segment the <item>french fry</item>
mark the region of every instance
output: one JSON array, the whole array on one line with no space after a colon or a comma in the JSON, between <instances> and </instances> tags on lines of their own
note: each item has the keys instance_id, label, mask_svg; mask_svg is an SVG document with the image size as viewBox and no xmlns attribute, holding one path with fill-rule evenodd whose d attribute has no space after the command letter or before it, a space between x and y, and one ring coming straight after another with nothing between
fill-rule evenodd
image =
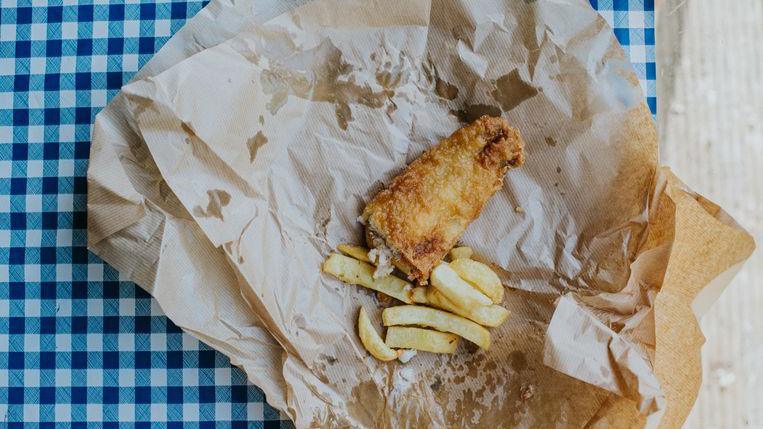
<instances>
[{"instance_id":1,"label":"french fry","mask_svg":"<svg viewBox=\"0 0 763 429\"><path fill-rule=\"evenodd\" d=\"M413 305L404 305L385 309L382 313L382 318L385 326L408 325L417 325L432 328L440 331L453 333L462 337L474 343L484 349L488 349L490 345L490 335L487 329L468 319L443 311L423 306Z\"/></svg>"},{"instance_id":2,"label":"french fry","mask_svg":"<svg viewBox=\"0 0 763 429\"><path fill-rule=\"evenodd\" d=\"M373 279L374 266L350 257L334 253L325 261L322 267L323 271L336 277L340 280L349 284L358 285L386 294L403 302L409 304L413 303L410 297L410 293L412 286L410 283L394 276L387 276L377 279Z\"/></svg>"},{"instance_id":3,"label":"french fry","mask_svg":"<svg viewBox=\"0 0 763 429\"><path fill-rule=\"evenodd\" d=\"M511 313L500 305L493 305L473 307L472 309L465 309L455 304L444 296L435 287L414 287L411 292L411 298L414 303L427 305L433 307L445 310L473 321L481 325L489 327L496 327L503 323L509 315Z\"/></svg>"},{"instance_id":4,"label":"french fry","mask_svg":"<svg viewBox=\"0 0 763 429\"><path fill-rule=\"evenodd\" d=\"M368 256L369 249L361 246L357 246L349 244L341 244L337 246L338 250L344 254L364 262L371 263L371 261Z\"/></svg>"},{"instance_id":5,"label":"french fry","mask_svg":"<svg viewBox=\"0 0 763 429\"><path fill-rule=\"evenodd\" d=\"M373 326L364 308L361 307L358 318L358 329L361 342L369 353L376 358L382 361L390 361L396 359L399 355L399 353L387 346Z\"/></svg>"},{"instance_id":6,"label":"french fry","mask_svg":"<svg viewBox=\"0 0 763 429\"><path fill-rule=\"evenodd\" d=\"M458 345L459 337L453 334L432 330L413 327L405 327L393 326L388 328L386 333L385 342L388 347L395 348L413 349L435 353L454 353Z\"/></svg>"},{"instance_id":7,"label":"french fry","mask_svg":"<svg viewBox=\"0 0 763 429\"><path fill-rule=\"evenodd\" d=\"M492 304L492 300L460 277L458 273L451 268L449 264L445 263L441 263L432 271L430 279L432 285L436 288L446 297L452 301L467 309ZM456 261L461 261L465 259L460 259Z\"/></svg>"},{"instance_id":8,"label":"french fry","mask_svg":"<svg viewBox=\"0 0 763 429\"><path fill-rule=\"evenodd\" d=\"M449 255L452 261L459 259L467 258L471 258L473 251L471 247L465 246L457 247L450 250Z\"/></svg>"},{"instance_id":9,"label":"french fry","mask_svg":"<svg viewBox=\"0 0 763 429\"><path fill-rule=\"evenodd\" d=\"M411 299L413 303L422 304L428 304L429 302L427 295L427 291L432 288L428 287L414 287L411 291Z\"/></svg>"},{"instance_id":10,"label":"french fry","mask_svg":"<svg viewBox=\"0 0 763 429\"><path fill-rule=\"evenodd\" d=\"M498 276L489 266L480 262L469 259L455 259L450 263L450 267L464 280L489 297L496 304L503 302L504 293L504 289Z\"/></svg>"},{"instance_id":11,"label":"french fry","mask_svg":"<svg viewBox=\"0 0 763 429\"><path fill-rule=\"evenodd\" d=\"M425 294L426 304L445 310L466 318L484 326L491 327L496 327L503 323L508 317L510 312L502 306L494 304L487 306L480 306L469 309L465 309L458 306L444 296L437 290L433 288L426 288ZM414 288L412 295L415 303L420 303L414 294L418 288Z\"/></svg>"}]
</instances>

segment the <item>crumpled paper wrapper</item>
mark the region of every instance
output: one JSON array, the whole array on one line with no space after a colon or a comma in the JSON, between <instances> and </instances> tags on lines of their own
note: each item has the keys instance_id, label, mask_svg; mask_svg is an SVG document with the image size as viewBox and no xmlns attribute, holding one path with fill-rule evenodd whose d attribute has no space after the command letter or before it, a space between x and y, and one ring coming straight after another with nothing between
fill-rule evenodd
<instances>
[{"instance_id":1,"label":"crumpled paper wrapper","mask_svg":"<svg viewBox=\"0 0 763 429\"><path fill-rule=\"evenodd\" d=\"M282 14L291 4L261 9L251 2L212 2L182 29L96 119L89 173L89 248L154 295L174 323L231 357L266 394L268 401L303 427L679 427L690 410L701 382L699 317L722 291L755 246L748 234L717 206L686 188L668 169L658 167L656 131L635 75L607 24L585 1L470 2L465 0L367 1L317 0ZM367 290L347 286L320 272L321 261L341 242L362 242L362 227L355 221L366 201L422 151L481 114L502 115L521 131L527 143L527 164L507 175L505 184L461 239L482 260L494 264L508 288L504 304L514 313L504 325L492 330L493 346L487 352L464 345L453 357L421 353L407 364L377 362L364 351L355 332L356 313L362 304L380 325L380 305Z\"/></svg>"}]
</instances>

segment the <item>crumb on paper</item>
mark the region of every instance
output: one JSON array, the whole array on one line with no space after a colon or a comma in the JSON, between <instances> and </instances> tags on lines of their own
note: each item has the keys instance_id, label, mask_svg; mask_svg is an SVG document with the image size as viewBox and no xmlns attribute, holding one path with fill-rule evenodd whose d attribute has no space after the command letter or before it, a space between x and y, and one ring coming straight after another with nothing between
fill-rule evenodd
<instances>
[{"instance_id":1,"label":"crumb on paper","mask_svg":"<svg viewBox=\"0 0 763 429\"><path fill-rule=\"evenodd\" d=\"M532 384L525 384L521 386L520 391L520 398L524 401L526 401L530 399L534 396L535 390L535 386Z\"/></svg>"},{"instance_id":2,"label":"crumb on paper","mask_svg":"<svg viewBox=\"0 0 763 429\"><path fill-rule=\"evenodd\" d=\"M727 388L734 383L736 378L735 373L727 368L722 367L718 368L714 371L714 375L719 387L723 389Z\"/></svg>"},{"instance_id":3,"label":"crumb on paper","mask_svg":"<svg viewBox=\"0 0 763 429\"><path fill-rule=\"evenodd\" d=\"M434 391L438 391L442 385L442 380L439 376L435 376L435 380L430 386L430 388Z\"/></svg>"},{"instance_id":4,"label":"crumb on paper","mask_svg":"<svg viewBox=\"0 0 763 429\"><path fill-rule=\"evenodd\" d=\"M523 213L525 212L523 208L524 207L518 206L516 206L514 210L515 210L516 213Z\"/></svg>"},{"instance_id":5,"label":"crumb on paper","mask_svg":"<svg viewBox=\"0 0 763 429\"><path fill-rule=\"evenodd\" d=\"M398 360L402 363L406 363L412 359L417 353L417 351L413 349L404 349L406 350L402 350L402 351L398 357Z\"/></svg>"}]
</instances>

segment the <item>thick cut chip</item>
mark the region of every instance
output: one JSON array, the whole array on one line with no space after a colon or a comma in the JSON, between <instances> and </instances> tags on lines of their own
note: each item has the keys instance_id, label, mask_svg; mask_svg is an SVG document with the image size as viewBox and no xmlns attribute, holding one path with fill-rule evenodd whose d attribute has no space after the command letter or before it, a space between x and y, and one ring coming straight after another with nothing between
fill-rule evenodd
<instances>
[{"instance_id":1,"label":"thick cut chip","mask_svg":"<svg viewBox=\"0 0 763 429\"><path fill-rule=\"evenodd\" d=\"M413 327L404 327L394 326L388 328L385 340L386 346L394 348L398 348L413 349L435 353L454 353L458 345L459 337L453 334L432 330Z\"/></svg>"},{"instance_id":2,"label":"thick cut chip","mask_svg":"<svg viewBox=\"0 0 763 429\"><path fill-rule=\"evenodd\" d=\"M398 357L399 353L387 346L373 326L364 308L361 307L358 318L358 329L360 338L362 343L369 353L376 358L383 361L390 361L395 359Z\"/></svg>"},{"instance_id":3,"label":"thick cut chip","mask_svg":"<svg viewBox=\"0 0 763 429\"><path fill-rule=\"evenodd\" d=\"M383 293L406 303L412 303L410 296L412 285L408 282L397 277L391 275L376 279L373 278L374 266L347 256L332 253L323 265L323 271L333 275L343 282L362 286Z\"/></svg>"},{"instance_id":4,"label":"thick cut chip","mask_svg":"<svg viewBox=\"0 0 763 429\"><path fill-rule=\"evenodd\" d=\"M414 287L411 292L411 298L414 303L427 305L433 307L448 311L488 327L495 327L500 325L507 319L510 314L508 310L501 306L496 304L485 306L480 306L469 309L463 308L455 304L444 296L435 287Z\"/></svg>"},{"instance_id":5,"label":"thick cut chip","mask_svg":"<svg viewBox=\"0 0 763 429\"><path fill-rule=\"evenodd\" d=\"M491 299L482 293L460 277L447 263L440 263L432 272L430 280L433 286L439 290L445 297L465 308L471 308L483 305L489 305L493 303Z\"/></svg>"},{"instance_id":6,"label":"thick cut chip","mask_svg":"<svg viewBox=\"0 0 763 429\"><path fill-rule=\"evenodd\" d=\"M480 262L470 259L458 259L450 262L450 267L463 279L489 297L497 304L503 302L504 293L504 289L498 276L489 266Z\"/></svg>"},{"instance_id":7,"label":"thick cut chip","mask_svg":"<svg viewBox=\"0 0 763 429\"><path fill-rule=\"evenodd\" d=\"M430 287L414 287L411 292L411 298L413 303L424 304L428 304L429 300L428 301L427 294L428 290L433 289Z\"/></svg>"},{"instance_id":8,"label":"thick cut chip","mask_svg":"<svg viewBox=\"0 0 763 429\"><path fill-rule=\"evenodd\" d=\"M503 323L508 317L510 312L502 306L494 304L487 306L481 306L468 309L460 307L449 300L434 288L428 288L425 293L426 304L448 311L471 320L484 326L491 327L496 327ZM421 297L415 297L413 302L420 303L424 303L415 299ZM414 295L415 291L420 288L414 288Z\"/></svg>"},{"instance_id":9,"label":"thick cut chip","mask_svg":"<svg viewBox=\"0 0 763 429\"><path fill-rule=\"evenodd\" d=\"M451 260L455 260L465 258L469 258L472 256L473 252L472 248L465 246L457 247L450 250L449 255Z\"/></svg>"},{"instance_id":10,"label":"thick cut chip","mask_svg":"<svg viewBox=\"0 0 763 429\"><path fill-rule=\"evenodd\" d=\"M484 349L488 349L490 345L490 335L487 329L468 319L444 311L422 306L410 305L386 308L382 313L382 318L385 326L408 325L415 325L432 328L440 331L453 333L462 337L474 343Z\"/></svg>"},{"instance_id":11,"label":"thick cut chip","mask_svg":"<svg viewBox=\"0 0 763 429\"><path fill-rule=\"evenodd\" d=\"M341 244L337 246L338 250L347 255L364 262L370 263L371 261L368 255L369 249L361 246L357 246L348 244Z\"/></svg>"}]
</instances>

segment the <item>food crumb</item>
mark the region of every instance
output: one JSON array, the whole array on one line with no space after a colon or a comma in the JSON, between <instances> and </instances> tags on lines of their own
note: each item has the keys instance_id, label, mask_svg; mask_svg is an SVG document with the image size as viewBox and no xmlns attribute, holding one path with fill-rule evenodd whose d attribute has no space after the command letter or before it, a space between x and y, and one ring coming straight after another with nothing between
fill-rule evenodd
<instances>
[{"instance_id":1,"label":"food crumb","mask_svg":"<svg viewBox=\"0 0 763 429\"><path fill-rule=\"evenodd\" d=\"M535 386L531 384L525 384L521 386L520 391L520 398L524 401L526 401L533 397L535 392Z\"/></svg>"},{"instance_id":2,"label":"food crumb","mask_svg":"<svg viewBox=\"0 0 763 429\"><path fill-rule=\"evenodd\" d=\"M524 213L524 209L520 206L516 206L518 207L515 207L515 212L518 213Z\"/></svg>"},{"instance_id":3,"label":"food crumb","mask_svg":"<svg viewBox=\"0 0 763 429\"><path fill-rule=\"evenodd\" d=\"M406 363L412 359L417 353L417 351L413 349L405 349L407 350L402 350L402 351L398 357L398 360L402 363Z\"/></svg>"},{"instance_id":4,"label":"food crumb","mask_svg":"<svg viewBox=\"0 0 763 429\"><path fill-rule=\"evenodd\" d=\"M376 265L376 268L373 274L373 278L376 279L384 277L391 274L394 269L392 262L392 252L385 246L383 247L377 247L370 250L368 256L372 263Z\"/></svg>"},{"instance_id":5,"label":"food crumb","mask_svg":"<svg viewBox=\"0 0 763 429\"><path fill-rule=\"evenodd\" d=\"M437 377L436 375L435 380L430 386L431 389L435 391L439 390L442 385L442 380L438 375Z\"/></svg>"},{"instance_id":6,"label":"food crumb","mask_svg":"<svg viewBox=\"0 0 763 429\"><path fill-rule=\"evenodd\" d=\"M718 384L721 389L725 389L735 382L736 377L734 372L726 368L719 368L714 371L715 378Z\"/></svg>"}]
</instances>

